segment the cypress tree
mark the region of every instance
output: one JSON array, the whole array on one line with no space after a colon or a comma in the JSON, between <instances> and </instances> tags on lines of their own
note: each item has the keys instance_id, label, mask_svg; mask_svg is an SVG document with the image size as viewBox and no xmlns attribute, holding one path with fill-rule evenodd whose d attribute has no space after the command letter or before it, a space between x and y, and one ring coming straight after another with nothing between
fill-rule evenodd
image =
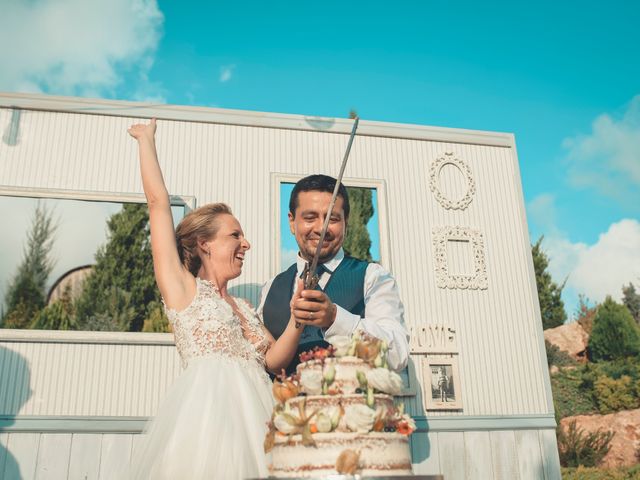
<instances>
[{"instance_id":1,"label":"cypress tree","mask_svg":"<svg viewBox=\"0 0 640 480\"><path fill-rule=\"evenodd\" d=\"M627 308L636 322L636 323L640 324L640 294L637 293L633 284L629 282L629 285L622 288L623 294L623 303Z\"/></svg>"},{"instance_id":2,"label":"cypress tree","mask_svg":"<svg viewBox=\"0 0 640 480\"><path fill-rule=\"evenodd\" d=\"M23 258L8 287L5 302L5 314L2 319L2 328L28 328L39 311L45 306L46 298L46 283L55 263L51 256L56 227L50 212L38 202L35 209L23 254Z\"/></svg>"},{"instance_id":3,"label":"cypress tree","mask_svg":"<svg viewBox=\"0 0 640 480\"><path fill-rule=\"evenodd\" d=\"M356 258L364 260L371 261L372 259L370 251L371 245L371 240L367 228L367 224L374 212L371 189L365 188L359 188L347 187L350 205L350 212L345 240L343 246L346 253Z\"/></svg>"},{"instance_id":4,"label":"cypress tree","mask_svg":"<svg viewBox=\"0 0 640 480\"><path fill-rule=\"evenodd\" d=\"M136 331L140 331L148 314L148 305L156 305L161 298L155 283L151 253L148 212L146 204L125 204L120 212L113 214L107 222L108 231L106 244L99 249L95 256L95 265L92 273L85 281L83 291L76 304L77 319L80 329Z\"/></svg>"},{"instance_id":5,"label":"cypress tree","mask_svg":"<svg viewBox=\"0 0 640 480\"><path fill-rule=\"evenodd\" d=\"M541 247L543 237L540 237L536 243L532 246L532 253L542 320L543 329L553 328L561 325L565 322L567 317L561 297L562 290L566 281L562 285L558 286L552 279L551 275L546 271L549 264L549 259Z\"/></svg>"}]
</instances>

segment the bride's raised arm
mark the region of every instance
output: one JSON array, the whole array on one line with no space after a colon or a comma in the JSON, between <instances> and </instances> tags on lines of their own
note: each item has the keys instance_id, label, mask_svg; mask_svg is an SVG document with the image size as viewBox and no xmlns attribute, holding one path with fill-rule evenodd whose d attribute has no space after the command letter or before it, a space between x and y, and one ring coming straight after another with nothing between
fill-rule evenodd
<instances>
[{"instance_id":1,"label":"bride's raised arm","mask_svg":"<svg viewBox=\"0 0 640 480\"><path fill-rule=\"evenodd\" d=\"M135 124L128 129L128 133L137 140L139 148L140 167L144 191L147 201L149 211L152 254L156 281L162 296L168 307L180 310L187 307L195 292L195 283L192 275L181 263L177 249L169 196L158 161L155 143L156 120L152 119L149 124Z\"/></svg>"}]
</instances>

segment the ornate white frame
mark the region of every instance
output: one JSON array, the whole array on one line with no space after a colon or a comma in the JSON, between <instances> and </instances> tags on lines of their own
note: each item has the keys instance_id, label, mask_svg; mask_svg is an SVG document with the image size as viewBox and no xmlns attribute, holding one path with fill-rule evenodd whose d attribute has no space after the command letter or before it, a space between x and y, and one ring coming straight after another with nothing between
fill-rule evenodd
<instances>
[{"instance_id":1,"label":"ornate white frame","mask_svg":"<svg viewBox=\"0 0 640 480\"><path fill-rule=\"evenodd\" d=\"M483 290L488 288L488 280L486 268L484 240L481 231L461 226L441 226L432 228L432 239L434 250L434 264L436 279L436 284L439 288L462 289L478 289ZM474 262L474 275L453 275L449 274L447 253L447 242L450 241L463 241L470 242L472 247Z\"/></svg>"},{"instance_id":2,"label":"ornate white frame","mask_svg":"<svg viewBox=\"0 0 640 480\"><path fill-rule=\"evenodd\" d=\"M445 152L443 156L436 159L431 163L430 170L429 186L436 199L444 209L464 210L472 201L476 191L475 182L470 168L466 162L455 156L453 152ZM445 196L440 189L438 183L440 171L447 164L455 165L465 177L467 184L467 192L461 200L453 201Z\"/></svg>"}]
</instances>

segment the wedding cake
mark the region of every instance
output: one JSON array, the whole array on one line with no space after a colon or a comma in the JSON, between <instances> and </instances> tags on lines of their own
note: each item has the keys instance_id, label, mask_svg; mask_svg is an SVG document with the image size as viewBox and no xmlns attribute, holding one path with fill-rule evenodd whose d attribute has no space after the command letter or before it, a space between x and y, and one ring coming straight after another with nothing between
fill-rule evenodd
<instances>
[{"instance_id":1,"label":"wedding cake","mask_svg":"<svg viewBox=\"0 0 640 480\"><path fill-rule=\"evenodd\" d=\"M409 436L415 429L415 424L410 416L404 413L402 405L394 405L393 396L401 393L402 383L400 376L388 368L386 359L387 343L357 332L352 338L343 337L335 339L329 348L318 348L301 354L296 374L289 377L281 376L274 381L273 391L276 402L265 441L265 450L273 455L269 473L276 477L309 477L334 474L358 474L369 476L412 475Z\"/></svg>"}]
</instances>

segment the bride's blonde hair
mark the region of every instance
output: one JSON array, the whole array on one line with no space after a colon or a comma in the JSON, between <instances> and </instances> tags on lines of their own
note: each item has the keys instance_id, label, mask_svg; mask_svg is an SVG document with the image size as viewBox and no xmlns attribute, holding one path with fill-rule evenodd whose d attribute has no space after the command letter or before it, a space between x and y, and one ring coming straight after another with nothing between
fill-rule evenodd
<instances>
[{"instance_id":1,"label":"bride's blonde hair","mask_svg":"<svg viewBox=\"0 0 640 480\"><path fill-rule=\"evenodd\" d=\"M202 264L197 240L202 239L209 240L214 238L219 229L219 224L218 217L225 214L232 215L230 207L223 203L214 203L205 205L194 210L186 215L179 224L176 229L176 237L178 252L182 263L195 277Z\"/></svg>"}]
</instances>

